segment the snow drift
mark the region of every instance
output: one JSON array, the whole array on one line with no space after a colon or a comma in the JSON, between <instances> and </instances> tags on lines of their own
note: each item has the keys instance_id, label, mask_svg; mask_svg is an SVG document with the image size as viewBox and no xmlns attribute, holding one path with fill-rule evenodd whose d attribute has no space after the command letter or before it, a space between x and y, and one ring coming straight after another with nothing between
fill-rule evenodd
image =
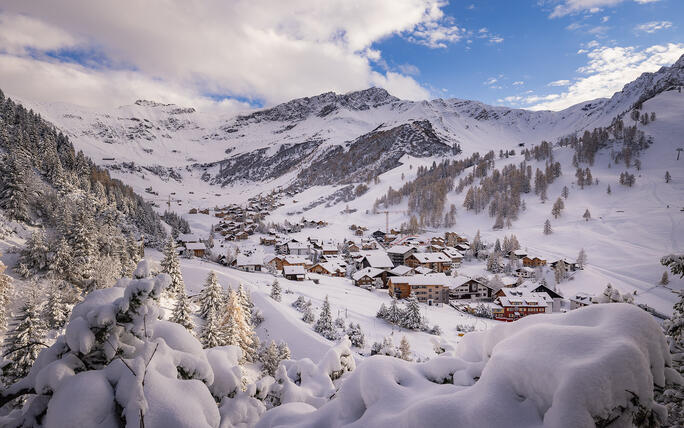
<instances>
[{"instance_id":1,"label":"snow drift","mask_svg":"<svg viewBox=\"0 0 684 428\"><path fill-rule=\"evenodd\" d=\"M672 368L667 344L659 326L649 314L629 304L608 304L592 306L566 314L533 316L483 332L469 333L454 351L424 363L414 364L390 357L373 357L362 363L341 387L333 400L316 410L300 403L283 405L265 413L258 426L262 428L277 426L306 427L329 426L390 426L394 427L435 426L552 426L591 427L612 422L619 426L645 425L665 419L665 409L654 402L653 387L683 381Z\"/></svg>"}]
</instances>

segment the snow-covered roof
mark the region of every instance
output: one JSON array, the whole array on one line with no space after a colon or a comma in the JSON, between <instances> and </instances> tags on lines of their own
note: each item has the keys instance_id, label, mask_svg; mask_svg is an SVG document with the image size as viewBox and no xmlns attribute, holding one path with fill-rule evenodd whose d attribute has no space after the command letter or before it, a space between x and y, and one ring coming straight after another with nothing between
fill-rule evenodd
<instances>
[{"instance_id":1,"label":"snow-covered roof","mask_svg":"<svg viewBox=\"0 0 684 428\"><path fill-rule=\"evenodd\" d=\"M296 266L285 266L283 267L283 271L284 275L304 275L306 272L303 266L298 265Z\"/></svg>"},{"instance_id":2,"label":"snow-covered roof","mask_svg":"<svg viewBox=\"0 0 684 428\"><path fill-rule=\"evenodd\" d=\"M445 247L442 251L444 254L453 259L454 258L461 258L461 259L465 256L461 253L459 251L452 247Z\"/></svg>"},{"instance_id":3,"label":"snow-covered roof","mask_svg":"<svg viewBox=\"0 0 684 428\"><path fill-rule=\"evenodd\" d=\"M381 251L374 252L365 254L364 259L366 259L370 266L373 267L383 269L388 269L393 268L393 264L390 258L385 252Z\"/></svg>"},{"instance_id":4,"label":"snow-covered roof","mask_svg":"<svg viewBox=\"0 0 684 428\"><path fill-rule=\"evenodd\" d=\"M338 251L338 247L335 245L330 243L326 243L322 245L322 250L325 251Z\"/></svg>"},{"instance_id":5,"label":"snow-covered roof","mask_svg":"<svg viewBox=\"0 0 684 428\"><path fill-rule=\"evenodd\" d=\"M426 267L420 266L419 266L414 269L416 273L421 274L425 274L432 273L435 272L431 269Z\"/></svg>"},{"instance_id":6,"label":"snow-covered roof","mask_svg":"<svg viewBox=\"0 0 684 428\"><path fill-rule=\"evenodd\" d=\"M302 243L296 242L288 242L287 245L288 249L291 250L307 250L308 248L308 246Z\"/></svg>"},{"instance_id":7,"label":"snow-covered roof","mask_svg":"<svg viewBox=\"0 0 684 428\"><path fill-rule=\"evenodd\" d=\"M420 275L404 276L399 276L390 278L390 281L394 284L407 284L411 286L424 285L435 285L448 286L449 282L449 278L445 274L441 273L435 273L431 274Z\"/></svg>"},{"instance_id":8,"label":"snow-covered roof","mask_svg":"<svg viewBox=\"0 0 684 428\"><path fill-rule=\"evenodd\" d=\"M539 306L546 305L553 302L553 299L545 292L532 292L528 289L512 288L502 288L501 290L504 294L504 296L499 298L500 304L503 306Z\"/></svg>"},{"instance_id":9,"label":"snow-covered roof","mask_svg":"<svg viewBox=\"0 0 684 428\"><path fill-rule=\"evenodd\" d=\"M405 254L410 251L415 249L415 247L407 245L393 245L387 249L387 253L394 254Z\"/></svg>"},{"instance_id":10,"label":"snow-covered roof","mask_svg":"<svg viewBox=\"0 0 684 428\"><path fill-rule=\"evenodd\" d=\"M436 253L414 253L412 256L416 258L420 263L428 263L451 262L451 259L444 254L435 252Z\"/></svg>"},{"instance_id":11,"label":"snow-covered roof","mask_svg":"<svg viewBox=\"0 0 684 428\"><path fill-rule=\"evenodd\" d=\"M298 255L288 255L284 257L285 261L290 264L307 264L310 262L309 261L306 257Z\"/></svg>"},{"instance_id":12,"label":"snow-covered roof","mask_svg":"<svg viewBox=\"0 0 684 428\"><path fill-rule=\"evenodd\" d=\"M334 273L339 271L344 272L345 268L339 264L335 262L320 262L313 266L319 265L325 269L327 271L331 273Z\"/></svg>"},{"instance_id":13,"label":"snow-covered roof","mask_svg":"<svg viewBox=\"0 0 684 428\"><path fill-rule=\"evenodd\" d=\"M185 247L190 250L206 250L206 247L204 243L200 242L189 242L185 244Z\"/></svg>"},{"instance_id":14,"label":"snow-covered roof","mask_svg":"<svg viewBox=\"0 0 684 428\"><path fill-rule=\"evenodd\" d=\"M399 265L389 271L391 273L398 276L403 276L414 270L410 267L405 265Z\"/></svg>"},{"instance_id":15,"label":"snow-covered roof","mask_svg":"<svg viewBox=\"0 0 684 428\"><path fill-rule=\"evenodd\" d=\"M237 256L236 263L237 266L243 266L262 265L263 258L262 255L254 253L248 256L242 253Z\"/></svg>"},{"instance_id":16,"label":"snow-covered roof","mask_svg":"<svg viewBox=\"0 0 684 428\"><path fill-rule=\"evenodd\" d=\"M371 268L373 267L370 267L359 270L352 275L352 278L356 281L357 281L365 276L367 276L371 278L374 278L383 273L383 269Z\"/></svg>"}]
</instances>

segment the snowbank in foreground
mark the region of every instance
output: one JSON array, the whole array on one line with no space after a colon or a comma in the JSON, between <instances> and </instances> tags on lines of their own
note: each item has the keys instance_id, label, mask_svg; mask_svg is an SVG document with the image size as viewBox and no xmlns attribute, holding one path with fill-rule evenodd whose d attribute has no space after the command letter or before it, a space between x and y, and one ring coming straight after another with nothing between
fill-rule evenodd
<instances>
[{"instance_id":1,"label":"snowbank in foreground","mask_svg":"<svg viewBox=\"0 0 684 428\"><path fill-rule=\"evenodd\" d=\"M301 404L284 404L265 413L258 427L375 426L409 427L422 426L556 426L590 427L601 421L614 421L617 426L628 426L650 418L663 420L665 409L653 401L653 386L682 381L672 368L666 340L659 327L649 314L629 304L593 305L567 314L533 316L486 331L468 334L451 355L444 355L425 363L414 364L388 357L372 357L363 362L343 384L333 400L318 409L307 408Z\"/></svg>"}]
</instances>

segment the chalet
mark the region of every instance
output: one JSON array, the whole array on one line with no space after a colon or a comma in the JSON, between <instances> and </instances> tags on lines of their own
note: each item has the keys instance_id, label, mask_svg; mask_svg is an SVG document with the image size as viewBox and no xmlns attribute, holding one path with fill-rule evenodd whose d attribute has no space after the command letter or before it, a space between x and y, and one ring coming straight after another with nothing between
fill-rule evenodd
<instances>
[{"instance_id":1,"label":"chalet","mask_svg":"<svg viewBox=\"0 0 684 428\"><path fill-rule=\"evenodd\" d=\"M434 245L439 247L443 247L445 246L445 242L444 238L437 236L430 238L430 245Z\"/></svg>"},{"instance_id":2,"label":"chalet","mask_svg":"<svg viewBox=\"0 0 684 428\"><path fill-rule=\"evenodd\" d=\"M445 232L444 237L444 239L445 245L450 246L454 246L457 244L466 243L468 242L467 238L464 237L454 232Z\"/></svg>"},{"instance_id":3,"label":"chalet","mask_svg":"<svg viewBox=\"0 0 684 428\"><path fill-rule=\"evenodd\" d=\"M244 240L248 239L249 235L250 234L246 231L242 231L236 234L235 235L235 239L238 240Z\"/></svg>"},{"instance_id":4,"label":"chalet","mask_svg":"<svg viewBox=\"0 0 684 428\"><path fill-rule=\"evenodd\" d=\"M540 313L545 313L550 312L549 301L553 300L545 293L539 293L521 292L513 290L506 290L507 293L505 297L500 297L496 300L503 310L495 315L495 319L502 321L514 321L523 317Z\"/></svg>"},{"instance_id":5,"label":"chalet","mask_svg":"<svg viewBox=\"0 0 684 428\"><path fill-rule=\"evenodd\" d=\"M450 259L453 266L460 266L464 256L459 251L452 247L446 247L441 251Z\"/></svg>"},{"instance_id":6,"label":"chalet","mask_svg":"<svg viewBox=\"0 0 684 428\"><path fill-rule=\"evenodd\" d=\"M179 242L183 244L200 242L200 240L199 236L195 234L190 233L188 234L179 234L177 240Z\"/></svg>"},{"instance_id":7,"label":"chalet","mask_svg":"<svg viewBox=\"0 0 684 428\"><path fill-rule=\"evenodd\" d=\"M497 291L483 280L473 279L461 276L459 276L452 279L451 285L450 296L453 299L492 299Z\"/></svg>"},{"instance_id":8,"label":"chalet","mask_svg":"<svg viewBox=\"0 0 684 428\"><path fill-rule=\"evenodd\" d=\"M287 243L287 254L294 255L305 255L309 254L310 249L308 245L294 241L291 241Z\"/></svg>"},{"instance_id":9,"label":"chalet","mask_svg":"<svg viewBox=\"0 0 684 428\"><path fill-rule=\"evenodd\" d=\"M449 302L449 288L448 286L449 280L444 274L438 273L436 274L391 277L388 282L389 294L394 297L399 299L409 297L412 293L419 302L430 305Z\"/></svg>"},{"instance_id":10,"label":"chalet","mask_svg":"<svg viewBox=\"0 0 684 428\"><path fill-rule=\"evenodd\" d=\"M347 247L348 251L351 253L356 253L360 251L360 247L355 243L351 242Z\"/></svg>"},{"instance_id":11,"label":"chalet","mask_svg":"<svg viewBox=\"0 0 684 428\"><path fill-rule=\"evenodd\" d=\"M339 250L337 246L331 243L325 243L324 245L323 243L321 250L323 255L334 255L339 254Z\"/></svg>"},{"instance_id":12,"label":"chalet","mask_svg":"<svg viewBox=\"0 0 684 428\"><path fill-rule=\"evenodd\" d=\"M377 243L374 241L363 241L362 243L361 250L364 251L376 250L378 247Z\"/></svg>"},{"instance_id":13,"label":"chalet","mask_svg":"<svg viewBox=\"0 0 684 428\"><path fill-rule=\"evenodd\" d=\"M341 267L345 270L346 270L348 264L346 260L343 256L339 255L324 255L320 257L319 261L324 262L330 262L335 263Z\"/></svg>"},{"instance_id":14,"label":"chalet","mask_svg":"<svg viewBox=\"0 0 684 428\"><path fill-rule=\"evenodd\" d=\"M283 276L289 280L302 281L305 279L306 271L303 266L283 266Z\"/></svg>"},{"instance_id":15,"label":"chalet","mask_svg":"<svg viewBox=\"0 0 684 428\"><path fill-rule=\"evenodd\" d=\"M450 269L451 261L444 253L414 253L407 257L405 264L410 267L415 268L420 266L428 268L438 272L443 272Z\"/></svg>"},{"instance_id":16,"label":"chalet","mask_svg":"<svg viewBox=\"0 0 684 428\"><path fill-rule=\"evenodd\" d=\"M374 231L371 236L377 240L381 240L384 241L386 233L379 230Z\"/></svg>"},{"instance_id":17,"label":"chalet","mask_svg":"<svg viewBox=\"0 0 684 428\"><path fill-rule=\"evenodd\" d=\"M387 248L387 254L391 260L394 266L403 265L407 257L416 252L417 251L414 246L402 245L395 245Z\"/></svg>"},{"instance_id":18,"label":"chalet","mask_svg":"<svg viewBox=\"0 0 684 428\"><path fill-rule=\"evenodd\" d=\"M201 214L209 215L209 209L203 209L201 210L197 211Z\"/></svg>"},{"instance_id":19,"label":"chalet","mask_svg":"<svg viewBox=\"0 0 684 428\"><path fill-rule=\"evenodd\" d=\"M550 266L555 270L557 265L559 264L561 260L562 260L565 266L565 271L568 272L574 272L581 269L581 268L578 263L573 262L569 261L566 259L557 259L559 260L551 261Z\"/></svg>"},{"instance_id":20,"label":"chalet","mask_svg":"<svg viewBox=\"0 0 684 428\"><path fill-rule=\"evenodd\" d=\"M524 279L534 278L536 270L530 267L520 267L522 268L517 268L515 271L519 278Z\"/></svg>"},{"instance_id":21,"label":"chalet","mask_svg":"<svg viewBox=\"0 0 684 428\"><path fill-rule=\"evenodd\" d=\"M414 269L408 266L404 265L398 265L389 271L390 274L394 276L406 276L415 274L415 273Z\"/></svg>"},{"instance_id":22,"label":"chalet","mask_svg":"<svg viewBox=\"0 0 684 428\"><path fill-rule=\"evenodd\" d=\"M420 274L422 275L430 273L435 273L435 271L429 268L423 266L419 266L415 268L414 269L415 274Z\"/></svg>"},{"instance_id":23,"label":"chalet","mask_svg":"<svg viewBox=\"0 0 684 428\"><path fill-rule=\"evenodd\" d=\"M564 300L562 296L555 291L550 288L543 283L536 283L528 281L518 286L518 289L527 290L533 293L544 293L549 296L552 300L552 312L559 312L561 309L561 302Z\"/></svg>"},{"instance_id":24,"label":"chalet","mask_svg":"<svg viewBox=\"0 0 684 428\"><path fill-rule=\"evenodd\" d=\"M453 246L458 252L464 253L470 250L470 245L467 243L458 243Z\"/></svg>"},{"instance_id":25,"label":"chalet","mask_svg":"<svg viewBox=\"0 0 684 428\"><path fill-rule=\"evenodd\" d=\"M277 241L275 237L273 236L264 236L266 237L261 237L260 240L261 245L267 246L271 246L276 244Z\"/></svg>"},{"instance_id":26,"label":"chalet","mask_svg":"<svg viewBox=\"0 0 684 428\"><path fill-rule=\"evenodd\" d=\"M278 255L273 257L266 263L273 266L276 270L281 271L284 266L300 266L305 267L310 263L306 258L299 256L288 256Z\"/></svg>"},{"instance_id":27,"label":"chalet","mask_svg":"<svg viewBox=\"0 0 684 428\"><path fill-rule=\"evenodd\" d=\"M383 270L370 267L358 271L353 274L352 277L355 286L369 286L377 284L382 281L381 277L384 272Z\"/></svg>"},{"instance_id":28,"label":"chalet","mask_svg":"<svg viewBox=\"0 0 684 428\"><path fill-rule=\"evenodd\" d=\"M394 266L388 255L384 252L380 251L377 251L363 255L360 261L361 268L371 267L388 271L392 269Z\"/></svg>"},{"instance_id":29,"label":"chalet","mask_svg":"<svg viewBox=\"0 0 684 428\"><path fill-rule=\"evenodd\" d=\"M198 212L199 211L195 208L193 208L189 210L189 214L197 214Z\"/></svg>"},{"instance_id":30,"label":"chalet","mask_svg":"<svg viewBox=\"0 0 684 428\"><path fill-rule=\"evenodd\" d=\"M237 257L233 263L236 268L243 271L250 272L262 271L263 262L263 258L257 254L253 254L248 256L241 253Z\"/></svg>"},{"instance_id":31,"label":"chalet","mask_svg":"<svg viewBox=\"0 0 684 428\"><path fill-rule=\"evenodd\" d=\"M308 268L308 272L313 273L324 275L339 277L344 277L346 272L344 268L338 264L333 262L319 262L312 266L313 267Z\"/></svg>"},{"instance_id":32,"label":"chalet","mask_svg":"<svg viewBox=\"0 0 684 428\"><path fill-rule=\"evenodd\" d=\"M526 256L522 258L522 262L524 267L530 267L534 268L547 265L546 264L546 260L537 257L531 258L528 256Z\"/></svg>"},{"instance_id":33,"label":"chalet","mask_svg":"<svg viewBox=\"0 0 684 428\"><path fill-rule=\"evenodd\" d=\"M579 293L570 298L570 309L573 310L586 306L588 306L594 303L594 296L587 293Z\"/></svg>"},{"instance_id":34,"label":"chalet","mask_svg":"<svg viewBox=\"0 0 684 428\"><path fill-rule=\"evenodd\" d=\"M206 247L204 243L200 242L190 242L185 244L186 251L190 251L194 257L204 257L206 251Z\"/></svg>"},{"instance_id":35,"label":"chalet","mask_svg":"<svg viewBox=\"0 0 684 428\"><path fill-rule=\"evenodd\" d=\"M354 231L355 236L363 236L364 231L362 229L358 228Z\"/></svg>"},{"instance_id":36,"label":"chalet","mask_svg":"<svg viewBox=\"0 0 684 428\"><path fill-rule=\"evenodd\" d=\"M518 259L521 259L528 256L527 251L520 249L515 249L517 250L510 251L507 255L508 259L514 257Z\"/></svg>"}]
</instances>

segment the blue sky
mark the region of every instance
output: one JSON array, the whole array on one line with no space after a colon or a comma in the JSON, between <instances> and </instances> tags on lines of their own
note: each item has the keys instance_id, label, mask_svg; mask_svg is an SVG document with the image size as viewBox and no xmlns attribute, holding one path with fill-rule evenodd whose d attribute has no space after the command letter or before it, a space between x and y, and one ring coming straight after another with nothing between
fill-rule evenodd
<instances>
[{"instance_id":1,"label":"blue sky","mask_svg":"<svg viewBox=\"0 0 684 428\"><path fill-rule=\"evenodd\" d=\"M63 101L100 109L129 104L141 98L230 112L259 107L328 91L345 92L378 86L403 99L461 98L514 107L558 110L593 98L609 96L642 73L673 63L684 53L684 0L507 0L487 1L403 0L229 0L205 0L201 2L170 0L95 2L84 0L61 0L59 9L49 0L4 0L0 8L0 88L9 94L28 101L45 102Z\"/></svg>"},{"instance_id":2,"label":"blue sky","mask_svg":"<svg viewBox=\"0 0 684 428\"><path fill-rule=\"evenodd\" d=\"M452 43L442 48L430 49L409 42L400 36L394 36L373 46L381 51L386 61L393 66L414 65L417 69L416 79L438 96L480 100L489 104L522 105L526 103L505 101L505 96L525 96L528 90L539 96L558 93L561 86L549 86L549 83L567 80L571 82L586 75L576 70L587 65L588 59L586 54L594 44L607 47L626 46L641 48L684 41L684 29L681 22L684 17L684 0L663 0L644 4L628 1L593 12L585 10L554 18L549 17L554 9L553 4L542 5L533 0L500 1L453 2L444 9L446 14L456 17L455 23L475 33L456 43ZM479 30L484 28L504 41L492 42L489 37L480 37ZM650 26L642 26L650 23L658 23Z\"/></svg>"}]
</instances>

